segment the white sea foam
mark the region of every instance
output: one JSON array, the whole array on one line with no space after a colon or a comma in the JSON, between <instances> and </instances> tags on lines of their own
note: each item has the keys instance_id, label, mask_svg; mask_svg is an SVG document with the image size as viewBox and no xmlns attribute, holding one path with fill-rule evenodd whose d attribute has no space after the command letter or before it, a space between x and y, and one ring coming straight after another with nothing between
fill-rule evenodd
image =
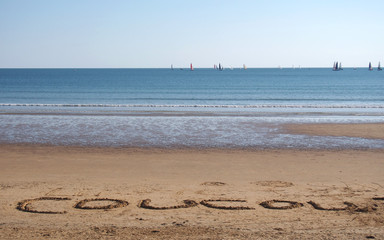
<instances>
[{"instance_id":1,"label":"white sea foam","mask_svg":"<svg viewBox=\"0 0 384 240\"><path fill-rule=\"evenodd\" d=\"M70 107L75 108L75 107L100 108L242 108L246 109L259 108L320 108L318 109L327 108L359 108L363 109L365 108L380 109L384 108L384 104L268 104L246 105L203 105L199 104L191 105L169 105L147 104L62 104L28 103L0 103L0 107L41 107L64 108Z\"/></svg>"}]
</instances>

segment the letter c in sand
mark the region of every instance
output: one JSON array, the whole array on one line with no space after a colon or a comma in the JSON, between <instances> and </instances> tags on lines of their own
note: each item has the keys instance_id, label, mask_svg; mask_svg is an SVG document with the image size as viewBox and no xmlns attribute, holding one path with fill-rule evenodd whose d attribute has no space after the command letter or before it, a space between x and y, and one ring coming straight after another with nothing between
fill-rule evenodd
<instances>
[{"instance_id":1,"label":"letter c in sand","mask_svg":"<svg viewBox=\"0 0 384 240\"><path fill-rule=\"evenodd\" d=\"M18 202L18 203L16 208L21 211L34 213L47 214L64 214L67 212L65 211L45 211L35 210L31 208L31 203L39 201L49 200L54 201L61 201L72 200L69 198L49 197L41 197L39 198L33 199L29 199Z\"/></svg>"},{"instance_id":2,"label":"letter c in sand","mask_svg":"<svg viewBox=\"0 0 384 240\"><path fill-rule=\"evenodd\" d=\"M212 208L227 210L253 210L256 209L251 207L235 206L231 206L215 205L210 202L247 202L246 200L242 200L224 199L219 199L213 200L215 199L212 199L208 200L204 200L199 203L207 207Z\"/></svg>"}]
</instances>

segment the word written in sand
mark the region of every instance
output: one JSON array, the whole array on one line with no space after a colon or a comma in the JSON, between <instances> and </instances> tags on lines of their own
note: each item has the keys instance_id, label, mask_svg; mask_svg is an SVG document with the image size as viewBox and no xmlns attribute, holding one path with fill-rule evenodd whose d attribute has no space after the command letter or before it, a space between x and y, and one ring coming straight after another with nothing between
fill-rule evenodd
<instances>
[{"instance_id":1,"label":"word written in sand","mask_svg":"<svg viewBox=\"0 0 384 240\"><path fill-rule=\"evenodd\" d=\"M260 206L267 209L280 210L286 210L308 206L321 211L338 211L359 212L372 212L377 210L379 202L384 203L384 197L375 197L371 203L364 207L362 207L350 202L342 202L346 206L341 208L331 207L323 208L319 202L309 201L306 204L294 201L280 200L270 200L264 201L258 204ZM166 210L186 208L191 208L200 205L210 208L224 210L255 210L256 207L248 206L244 206L241 204L247 204L247 200L237 199L212 199L199 201L199 203L193 200L183 200L180 205L170 206L160 206L152 205L150 199L147 199L140 201L137 207L152 210ZM16 209L24 212L46 214L64 214L68 211L60 210L52 210L52 207L48 207L47 201L71 201L71 198L49 197L39 197L41 198L28 199L18 202ZM77 202L73 205L73 208L84 210L93 210L122 208L129 205L128 201L118 199L102 198L94 198L90 199L84 199ZM32 204L40 201L39 208L41 209L35 209ZM42 209L46 206L49 209Z\"/></svg>"}]
</instances>

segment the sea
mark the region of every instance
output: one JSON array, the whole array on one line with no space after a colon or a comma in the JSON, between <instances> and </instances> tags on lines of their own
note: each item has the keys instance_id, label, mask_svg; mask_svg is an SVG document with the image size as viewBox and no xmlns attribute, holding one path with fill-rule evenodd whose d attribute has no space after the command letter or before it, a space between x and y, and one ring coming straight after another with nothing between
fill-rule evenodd
<instances>
[{"instance_id":1,"label":"sea","mask_svg":"<svg viewBox=\"0 0 384 240\"><path fill-rule=\"evenodd\" d=\"M346 68L341 71L334 71L330 68L285 68L226 69L222 70L197 68L192 71L186 69L0 69L0 143L13 144L39 144L79 146L189 148L306 149L384 149L384 140L353 137L312 136L290 133L283 127L287 124L323 123L371 123L384 122L384 72L365 68Z\"/></svg>"}]
</instances>

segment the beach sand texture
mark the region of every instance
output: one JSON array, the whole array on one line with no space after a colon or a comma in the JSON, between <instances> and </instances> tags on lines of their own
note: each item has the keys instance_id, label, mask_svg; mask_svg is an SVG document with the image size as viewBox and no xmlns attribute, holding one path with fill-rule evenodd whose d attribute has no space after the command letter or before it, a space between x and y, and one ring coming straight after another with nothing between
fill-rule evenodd
<instances>
[{"instance_id":1,"label":"beach sand texture","mask_svg":"<svg viewBox=\"0 0 384 240\"><path fill-rule=\"evenodd\" d=\"M0 239L92 239L96 238L113 239L346 239L384 239L384 150L276 150L184 149L150 149L20 145L0 145ZM362 126L350 125L351 132L355 131Z\"/></svg>"},{"instance_id":2,"label":"beach sand texture","mask_svg":"<svg viewBox=\"0 0 384 240\"><path fill-rule=\"evenodd\" d=\"M323 124L289 124L284 127L291 133L296 134L303 134L319 136L337 136L354 137L358 137L372 139L384 139L384 123L376 123L354 124L342 124L327 123Z\"/></svg>"}]
</instances>

